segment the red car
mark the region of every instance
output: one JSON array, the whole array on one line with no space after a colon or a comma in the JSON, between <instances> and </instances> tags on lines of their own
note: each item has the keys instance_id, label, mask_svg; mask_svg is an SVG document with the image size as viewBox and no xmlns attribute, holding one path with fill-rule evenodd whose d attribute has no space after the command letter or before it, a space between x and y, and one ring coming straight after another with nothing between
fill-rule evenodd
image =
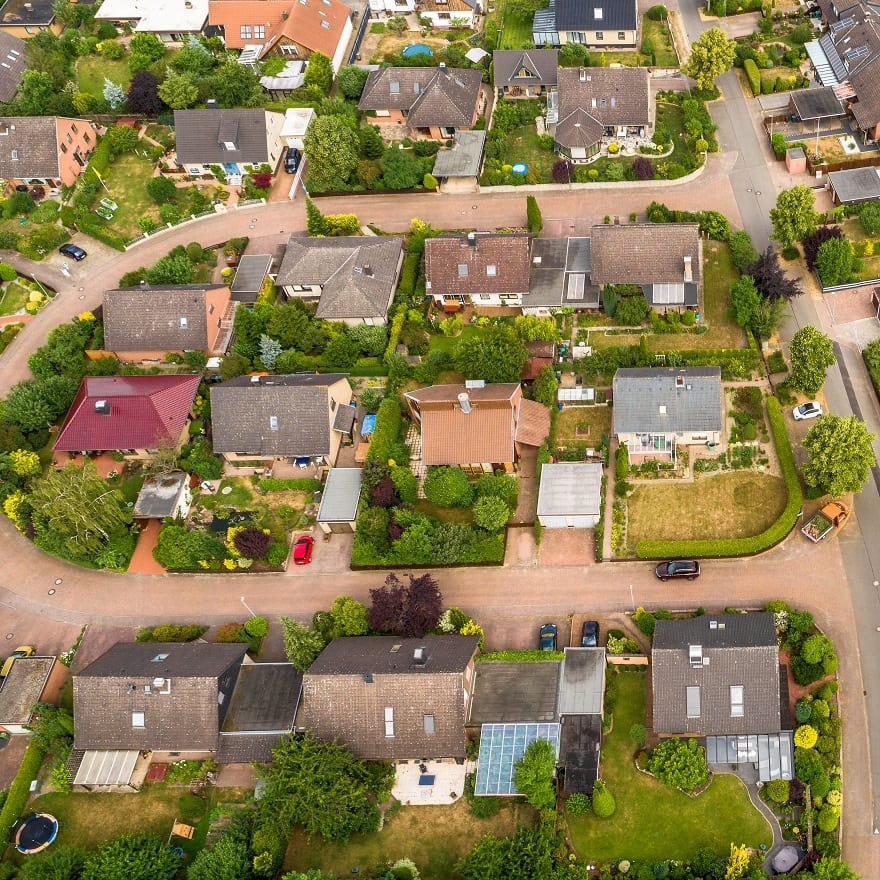
<instances>
[{"instance_id":1,"label":"red car","mask_svg":"<svg viewBox=\"0 0 880 880\"><path fill-rule=\"evenodd\" d=\"M305 565L310 562L312 554L314 542L314 538L310 536L306 535L298 538L294 545L293 556L294 564L299 565Z\"/></svg>"}]
</instances>

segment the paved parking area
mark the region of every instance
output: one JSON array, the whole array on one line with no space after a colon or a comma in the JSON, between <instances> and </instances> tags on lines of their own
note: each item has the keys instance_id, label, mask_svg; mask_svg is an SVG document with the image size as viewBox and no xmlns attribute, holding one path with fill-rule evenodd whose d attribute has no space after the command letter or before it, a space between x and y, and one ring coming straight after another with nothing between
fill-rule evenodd
<instances>
[{"instance_id":1,"label":"paved parking area","mask_svg":"<svg viewBox=\"0 0 880 880\"><path fill-rule=\"evenodd\" d=\"M540 565L591 565L595 563L594 536L592 529L578 529L570 528L548 529L544 528L542 532L538 558Z\"/></svg>"},{"instance_id":2,"label":"paved parking area","mask_svg":"<svg viewBox=\"0 0 880 880\"><path fill-rule=\"evenodd\" d=\"M853 289L823 295L823 300L831 319L832 323L836 325L866 319L877 319L877 310L872 301L872 293L877 285L864 285Z\"/></svg>"}]
</instances>

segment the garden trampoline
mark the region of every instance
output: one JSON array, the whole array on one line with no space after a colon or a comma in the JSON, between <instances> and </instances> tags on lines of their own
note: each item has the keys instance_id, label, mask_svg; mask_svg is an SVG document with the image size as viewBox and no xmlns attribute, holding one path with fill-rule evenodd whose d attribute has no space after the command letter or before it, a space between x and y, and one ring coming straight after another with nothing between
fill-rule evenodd
<instances>
[{"instance_id":1,"label":"garden trampoline","mask_svg":"<svg viewBox=\"0 0 880 880\"><path fill-rule=\"evenodd\" d=\"M58 831L58 821L53 815L42 813L33 813L24 820L17 830L15 841L15 846L18 851L25 854L34 854L43 851L54 841Z\"/></svg>"}]
</instances>

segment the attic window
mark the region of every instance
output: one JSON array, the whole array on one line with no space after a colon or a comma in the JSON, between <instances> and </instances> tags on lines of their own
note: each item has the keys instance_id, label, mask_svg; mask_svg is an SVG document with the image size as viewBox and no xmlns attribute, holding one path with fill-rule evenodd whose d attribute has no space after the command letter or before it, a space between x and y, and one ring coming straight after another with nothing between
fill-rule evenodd
<instances>
[{"instance_id":1,"label":"attic window","mask_svg":"<svg viewBox=\"0 0 880 880\"><path fill-rule=\"evenodd\" d=\"M188 327L188 318L186 317L181 317L180 320L180 328L183 329L187 329Z\"/></svg>"},{"instance_id":2,"label":"attic window","mask_svg":"<svg viewBox=\"0 0 880 880\"><path fill-rule=\"evenodd\" d=\"M272 415L269 420L270 424L270 430L274 431L278 431L278 416Z\"/></svg>"},{"instance_id":3,"label":"attic window","mask_svg":"<svg viewBox=\"0 0 880 880\"><path fill-rule=\"evenodd\" d=\"M458 277L467 277L469 273L467 264L458 264Z\"/></svg>"},{"instance_id":4,"label":"attic window","mask_svg":"<svg viewBox=\"0 0 880 880\"><path fill-rule=\"evenodd\" d=\"M402 646L399 644L395 644L391 646L390 652L394 654L399 652Z\"/></svg>"},{"instance_id":5,"label":"attic window","mask_svg":"<svg viewBox=\"0 0 880 880\"><path fill-rule=\"evenodd\" d=\"M744 690L743 686L730 686L730 711L731 717L744 717Z\"/></svg>"},{"instance_id":6,"label":"attic window","mask_svg":"<svg viewBox=\"0 0 880 880\"><path fill-rule=\"evenodd\" d=\"M660 404L658 410L660 415L665 415L667 411L666 405L664 404Z\"/></svg>"},{"instance_id":7,"label":"attic window","mask_svg":"<svg viewBox=\"0 0 880 880\"><path fill-rule=\"evenodd\" d=\"M427 734L431 734L435 733L435 719L434 714L423 714L423 720L424 732Z\"/></svg>"},{"instance_id":8,"label":"attic window","mask_svg":"<svg viewBox=\"0 0 880 880\"><path fill-rule=\"evenodd\" d=\"M9 132L9 125L6 123L0 123L0 136L8 136Z\"/></svg>"},{"instance_id":9,"label":"attic window","mask_svg":"<svg viewBox=\"0 0 880 880\"><path fill-rule=\"evenodd\" d=\"M688 686L686 689L686 710L688 718L699 718L701 715L700 690L700 686Z\"/></svg>"},{"instance_id":10,"label":"attic window","mask_svg":"<svg viewBox=\"0 0 880 880\"><path fill-rule=\"evenodd\" d=\"M389 90L390 94L400 94L400 82L391 80L389 84Z\"/></svg>"},{"instance_id":11,"label":"attic window","mask_svg":"<svg viewBox=\"0 0 880 880\"><path fill-rule=\"evenodd\" d=\"M486 272L487 276L493 277L497 275L497 266L494 264L488 264L486 268Z\"/></svg>"},{"instance_id":12,"label":"attic window","mask_svg":"<svg viewBox=\"0 0 880 880\"><path fill-rule=\"evenodd\" d=\"M384 710L385 732L385 737L394 737L394 711L392 707L386 707Z\"/></svg>"},{"instance_id":13,"label":"attic window","mask_svg":"<svg viewBox=\"0 0 880 880\"><path fill-rule=\"evenodd\" d=\"M601 20L603 17L603 11L602 7L597 7L594 11L594 20Z\"/></svg>"},{"instance_id":14,"label":"attic window","mask_svg":"<svg viewBox=\"0 0 880 880\"><path fill-rule=\"evenodd\" d=\"M321 23L321 27L326 29L330 29L330 23L326 21L322 21Z\"/></svg>"},{"instance_id":15,"label":"attic window","mask_svg":"<svg viewBox=\"0 0 880 880\"><path fill-rule=\"evenodd\" d=\"M141 711L132 711L132 727L137 728L145 728L145 713Z\"/></svg>"},{"instance_id":16,"label":"attic window","mask_svg":"<svg viewBox=\"0 0 880 880\"><path fill-rule=\"evenodd\" d=\"M235 151L237 148L235 143L230 141L224 141L224 149L231 151Z\"/></svg>"},{"instance_id":17,"label":"attic window","mask_svg":"<svg viewBox=\"0 0 880 880\"><path fill-rule=\"evenodd\" d=\"M11 159L14 160L18 160L19 156L17 150L12 150L11 153Z\"/></svg>"},{"instance_id":18,"label":"attic window","mask_svg":"<svg viewBox=\"0 0 880 880\"><path fill-rule=\"evenodd\" d=\"M169 655L166 653L161 653L153 657L151 661L152 662L156 663L165 661Z\"/></svg>"}]
</instances>

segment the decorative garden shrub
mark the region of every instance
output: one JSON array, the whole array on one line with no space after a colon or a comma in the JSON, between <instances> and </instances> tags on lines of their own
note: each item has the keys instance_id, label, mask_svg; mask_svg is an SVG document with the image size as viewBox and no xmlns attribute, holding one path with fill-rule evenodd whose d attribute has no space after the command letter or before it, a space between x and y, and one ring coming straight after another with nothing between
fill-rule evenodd
<instances>
[{"instance_id":1,"label":"decorative garden shrub","mask_svg":"<svg viewBox=\"0 0 880 880\"><path fill-rule=\"evenodd\" d=\"M600 818L609 818L616 812L616 802L614 797L601 779L597 779L594 784L592 805L594 814Z\"/></svg>"}]
</instances>

